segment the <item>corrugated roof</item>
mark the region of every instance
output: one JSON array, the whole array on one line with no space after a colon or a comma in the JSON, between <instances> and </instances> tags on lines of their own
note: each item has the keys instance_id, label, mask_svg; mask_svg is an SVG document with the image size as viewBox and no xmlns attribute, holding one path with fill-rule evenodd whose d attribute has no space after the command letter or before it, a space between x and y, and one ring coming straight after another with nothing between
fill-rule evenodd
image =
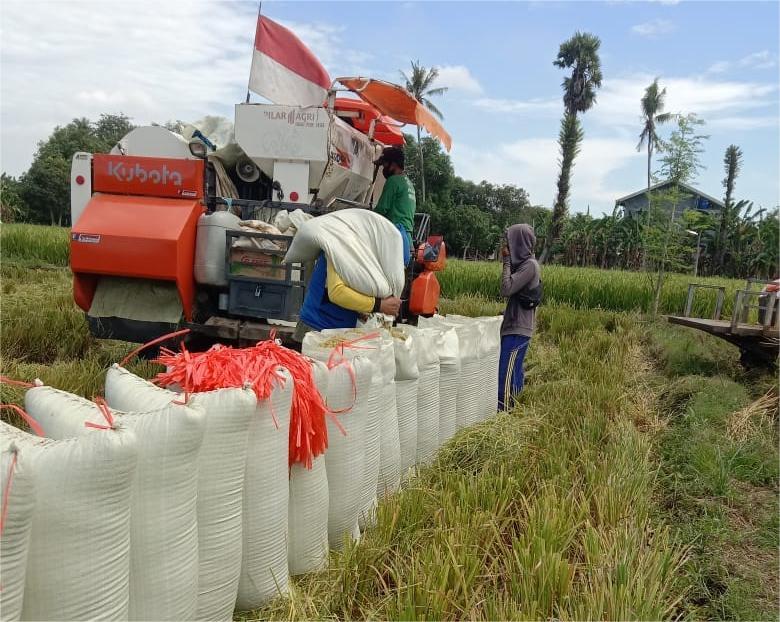
<instances>
[{"instance_id":1,"label":"corrugated roof","mask_svg":"<svg viewBox=\"0 0 780 622\"><path fill-rule=\"evenodd\" d=\"M672 184L672 180L668 180L656 184L620 198L616 200L616 205L621 204L628 200L641 195ZM713 197L683 182L677 182L679 186L691 193L707 199L721 208L724 208L724 203L720 200Z\"/></svg>"}]
</instances>

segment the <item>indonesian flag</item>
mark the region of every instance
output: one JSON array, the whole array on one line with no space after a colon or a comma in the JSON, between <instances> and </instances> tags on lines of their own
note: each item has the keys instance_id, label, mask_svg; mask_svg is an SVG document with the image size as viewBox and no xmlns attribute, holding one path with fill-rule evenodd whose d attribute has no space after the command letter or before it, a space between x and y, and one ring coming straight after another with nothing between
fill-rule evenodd
<instances>
[{"instance_id":1,"label":"indonesian flag","mask_svg":"<svg viewBox=\"0 0 780 622\"><path fill-rule=\"evenodd\" d=\"M332 81L327 72L315 55L288 29L262 15L258 19L249 84L251 90L277 104L303 107L321 105L325 100Z\"/></svg>"}]
</instances>

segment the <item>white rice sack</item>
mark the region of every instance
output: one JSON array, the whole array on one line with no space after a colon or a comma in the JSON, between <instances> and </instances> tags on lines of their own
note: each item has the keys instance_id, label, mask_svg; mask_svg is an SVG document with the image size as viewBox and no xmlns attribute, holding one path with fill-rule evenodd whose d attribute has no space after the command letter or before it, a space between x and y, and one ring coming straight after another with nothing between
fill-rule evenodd
<instances>
[{"instance_id":1,"label":"white rice sack","mask_svg":"<svg viewBox=\"0 0 780 622\"><path fill-rule=\"evenodd\" d=\"M326 466L324 454L313 459L312 468L307 470L302 464L293 464L290 470L289 488L290 494L289 516L288 561L290 575L298 575L321 570L327 566L329 549L328 536L328 513L329 497ZM312 361L315 385L321 395L327 396L329 372L325 364L319 361Z\"/></svg>"},{"instance_id":2,"label":"white rice sack","mask_svg":"<svg viewBox=\"0 0 780 622\"><path fill-rule=\"evenodd\" d=\"M401 461L395 378L396 371L393 338L386 329L382 334L380 350L380 360L382 379L382 384L380 438L380 460L379 475L377 485L377 494L380 498L395 491L400 487Z\"/></svg>"},{"instance_id":3,"label":"white rice sack","mask_svg":"<svg viewBox=\"0 0 780 622\"><path fill-rule=\"evenodd\" d=\"M483 347L483 371L485 375L485 398L483 419L489 419L496 415L498 402L498 379L501 339L500 332L503 316L491 316L479 318L483 325Z\"/></svg>"},{"instance_id":4,"label":"white rice sack","mask_svg":"<svg viewBox=\"0 0 780 622\"><path fill-rule=\"evenodd\" d=\"M483 329L481 322L469 317L452 315L444 316L436 316L427 320L423 325L428 326L432 323L436 325L454 327L458 336L460 365L460 373L457 397L457 430L473 425L481 420L485 411L484 401L486 394L486 375L481 366L483 346L481 344Z\"/></svg>"},{"instance_id":5,"label":"white rice sack","mask_svg":"<svg viewBox=\"0 0 780 622\"><path fill-rule=\"evenodd\" d=\"M394 340L394 351L396 367L396 399L398 422L400 453L400 464L402 477L415 464L417 451L417 399L419 372L418 365L417 345L410 335L394 328L392 333Z\"/></svg>"},{"instance_id":6,"label":"white rice sack","mask_svg":"<svg viewBox=\"0 0 780 622\"><path fill-rule=\"evenodd\" d=\"M198 489L197 506L199 562L197 619L218 620L231 620L234 608L241 571L243 491L250 420L255 415L257 402L254 392L248 388L229 388L210 392L189 394L187 406L205 414L205 429L198 461ZM108 371L106 379L106 399L110 407L128 411L141 408L159 408L183 399L182 395L160 388L116 365Z\"/></svg>"},{"instance_id":7,"label":"white rice sack","mask_svg":"<svg viewBox=\"0 0 780 622\"><path fill-rule=\"evenodd\" d=\"M439 394L440 398L439 435L439 445L441 446L454 436L457 429L457 396L461 373L458 336L454 327L441 327L437 341L437 348L440 359Z\"/></svg>"},{"instance_id":8,"label":"white rice sack","mask_svg":"<svg viewBox=\"0 0 780 622\"><path fill-rule=\"evenodd\" d=\"M343 209L301 223L284 259L284 263L302 263L315 260L322 250L330 263L346 284L357 291L376 297L401 296L405 281L402 235L389 220L374 212L363 209Z\"/></svg>"},{"instance_id":9,"label":"white rice sack","mask_svg":"<svg viewBox=\"0 0 780 622\"><path fill-rule=\"evenodd\" d=\"M0 540L0 610L3 620L16 621L21 619L28 554L35 502L35 486L32 472L26 463L26 453L20 452L15 444L13 442L0 453L0 498L3 504L0 508L4 520Z\"/></svg>"},{"instance_id":10,"label":"white rice sack","mask_svg":"<svg viewBox=\"0 0 780 622\"><path fill-rule=\"evenodd\" d=\"M289 469L288 465L290 416L293 388L292 378L287 370L279 368L283 383L274 388L269 399L258 401L255 413L250 422L243 495L243 542L241 571L236 606L240 611L257 608L275 596L288 593L288 553Z\"/></svg>"},{"instance_id":11,"label":"white rice sack","mask_svg":"<svg viewBox=\"0 0 780 622\"><path fill-rule=\"evenodd\" d=\"M180 405L170 404L159 409L142 412L112 411L116 423L133 430L137 438L138 464L132 490L130 547L130 620L167 620L190 619L194 617L197 603L198 556L197 551L197 461L205 427L204 413ZM30 389L25 396L25 409L41 426L48 437L59 440L84 436L92 432L85 424L107 425L101 409L91 401L50 387L43 386Z\"/></svg>"},{"instance_id":12,"label":"white rice sack","mask_svg":"<svg viewBox=\"0 0 780 622\"><path fill-rule=\"evenodd\" d=\"M404 327L405 331L409 332L416 343L419 377L417 399L417 441L416 460L417 464L425 464L431 462L439 446L439 419L440 401L439 396L440 366L437 345L438 330L431 328L424 328Z\"/></svg>"},{"instance_id":13,"label":"white rice sack","mask_svg":"<svg viewBox=\"0 0 780 622\"><path fill-rule=\"evenodd\" d=\"M122 620L128 617L130 560L130 503L137 459L135 433L121 424L110 430L92 430L83 437L59 441L34 436L0 421L0 452L12 446L17 447L35 482L35 503L28 555L22 614L22 620Z\"/></svg>"},{"instance_id":14,"label":"white rice sack","mask_svg":"<svg viewBox=\"0 0 780 622\"><path fill-rule=\"evenodd\" d=\"M310 332L304 338L302 350L305 355L323 362L331 361L328 384L327 406L336 413L343 432L329 416L327 424L329 444L325 457L329 494L329 508L328 535L331 548L338 550L342 548L345 536L359 537L358 521L366 478L365 471L365 438L366 426L369 418L368 399L373 381L374 365L360 350L347 348L333 360L333 348L325 345L333 336L328 337L318 332Z\"/></svg>"}]
</instances>

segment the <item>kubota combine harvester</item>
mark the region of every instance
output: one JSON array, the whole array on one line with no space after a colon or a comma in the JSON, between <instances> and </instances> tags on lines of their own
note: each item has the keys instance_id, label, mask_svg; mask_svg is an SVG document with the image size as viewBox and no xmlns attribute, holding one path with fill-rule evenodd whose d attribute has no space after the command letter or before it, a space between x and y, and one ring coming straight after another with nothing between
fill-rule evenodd
<instances>
[{"instance_id":1,"label":"kubota combine harvester","mask_svg":"<svg viewBox=\"0 0 780 622\"><path fill-rule=\"evenodd\" d=\"M297 320L311 266L283 264L282 259L292 238L237 228L238 219L272 222L282 210L315 216L346 207L372 208L385 182L372 163L385 145L403 145L402 124L420 124L450 148L450 137L428 111L400 87L383 81L363 78L340 78L333 83L358 97L337 97L335 85L323 106L306 108L256 103L236 104L233 134L216 146L215 135L190 127L181 135L158 126L140 127L130 132L107 154L75 153L71 175L71 259L75 301L86 313L91 332L98 337L144 342L182 327L216 340L246 342L267 338L273 328L283 337L290 335ZM442 237L429 235L429 216L418 213L415 220L414 257L408 269L401 321L414 321L417 316L434 314L438 304L439 286L434 272L444 267L446 253Z\"/></svg>"}]
</instances>

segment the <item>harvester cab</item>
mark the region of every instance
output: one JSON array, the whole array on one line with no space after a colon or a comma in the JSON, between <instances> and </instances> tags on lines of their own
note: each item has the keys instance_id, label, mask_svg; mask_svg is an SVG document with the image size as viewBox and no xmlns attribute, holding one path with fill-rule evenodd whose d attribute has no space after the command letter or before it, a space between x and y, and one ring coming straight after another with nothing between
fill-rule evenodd
<instances>
[{"instance_id":1,"label":"harvester cab","mask_svg":"<svg viewBox=\"0 0 780 622\"><path fill-rule=\"evenodd\" d=\"M282 262L295 232L305 219L346 207L372 208L384 182L373 163L385 145L404 145L401 124L420 124L450 148L450 138L430 113L399 86L367 78L341 78L335 81L354 97L338 97L335 85L323 106L307 108L246 102L235 106L235 124L211 117L178 133L156 126L134 128L107 154L76 153L71 172L71 267L74 278L74 300L86 313L91 332L98 337L144 342L185 326L210 340L249 343L264 339L274 332L284 339L293 333L312 266ZM413 259L409 265L400 321L410 322L436 311L440 291L435 272L443 268L447 253L441 236L430 236L430 220L426 214L416 214Z\"/></svg>"}]
</instances>

